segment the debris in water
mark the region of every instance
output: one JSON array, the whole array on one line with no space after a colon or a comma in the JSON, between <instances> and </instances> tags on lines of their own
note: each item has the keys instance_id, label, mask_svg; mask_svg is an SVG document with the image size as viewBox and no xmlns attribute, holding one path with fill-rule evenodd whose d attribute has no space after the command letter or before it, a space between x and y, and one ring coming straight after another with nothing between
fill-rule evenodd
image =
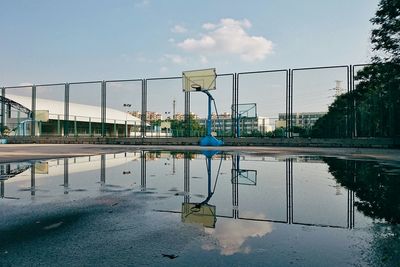
<instances>
[{"instance_id":1,"label":"debris in water","mask_svg":"<svg viewBox=\"0 0 400 267\"><path fill-rule=\"evenodd\" d=\"M174 259L180 256L177 255L171 254L170 254L162 254L163 257L166 257L170 259Z\"/></svg>"},{"instance_id":2,"label":"debris in water","mask_svg":"<svg viewBox=\"0 0 400 267\"><path fill-rule=\"evenodd\" d=\"M49 230L57 228L63 224L62 220L61 222L56 223L43 227L44 230Z\"/></svg>"}]
</instances>

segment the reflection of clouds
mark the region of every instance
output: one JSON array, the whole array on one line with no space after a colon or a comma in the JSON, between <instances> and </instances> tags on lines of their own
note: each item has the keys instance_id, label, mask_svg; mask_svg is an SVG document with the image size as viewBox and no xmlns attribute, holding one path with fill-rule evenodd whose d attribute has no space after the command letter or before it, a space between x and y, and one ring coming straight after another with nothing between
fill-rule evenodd
<instances>
[{"instance_id":1,"label":"reflection of clouds","mask_svg":"<svg viewBox=\"0 0 400 267\"><path fill-rule=\"evenodd\" d=\"M252 247L248 246L242 246L245 241L250 237L261 237L271 232L272 232L272 226L270 222L253 221L249 221L237 219L223 219L217 221L215 229L205 228L206 233L210 234L217 240L217 244L209 242L202 245L203 250L210 250L219 249L221 250L220 255L232 255L236 253L250 253ZM242 215L248 218L253 218L266 219L265 215L252 212L243 212Z\"/></svg>"}]
</instances>

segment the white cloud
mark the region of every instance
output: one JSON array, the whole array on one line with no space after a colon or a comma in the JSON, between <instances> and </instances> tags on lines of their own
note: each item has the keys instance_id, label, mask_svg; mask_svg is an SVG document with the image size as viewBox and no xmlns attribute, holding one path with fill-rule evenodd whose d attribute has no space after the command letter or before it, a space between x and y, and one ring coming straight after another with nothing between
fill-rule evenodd
<instances>
[{"instance_id":1,"label":"white cloud","mask_svg":"<svg viewBox=\"0 0 400 267\"><path fill-rule=\"evenodd\" d=\"M171 32L176 33L183 33L187 32L187 30L184 26L180 25L175 25L172 29L171 27Z\"/></svg>"},{"instance_id":2,"label":"white cloud","mask_svg":"<svg viewBox=\"0 0 400 267\"><path fill-rule=\"evenodd\" d=\"M175 64L182 64L186 62L186 58L182 57L181 55L171 54L166 54L165 53L164 58Z\"/></svg>"},{"instance_id":3,"label":"white cloud","mask_svg":"<svg viewBox=\"0 0 400 267\"><path fill-rule=\"evenodd\" d=\"M139 53L135 55L135 60L141 63L152 63L153 61L152 59L148 58L141 53Z\"/></svg>"},{"instance_id":4,"label":"white cloud","mask_svg":"<svg viewBox=\"0 0 400 267\"><path fill-rule=\"evenodd\" d=\"M208 64L208 58L206 56L202 55L200 55L200 62L203 64Z\"/></svg>"},{"instance_id":5,"label":"white cloud","mask_svg":"<svg viewBox=\"0 0 400 267\"><path fill-rule=\"evenodd\" d=\"M216 243L207 241L201 246L205 250L220 250L220 255L232 255L236 253L243 253L247 254L251 252L251 246L244 243L250 238L262 237L269 233L271 233L273 229L271 223L267 222L238 220L227 219L218 221L215 229L205 228L206 233L211 234L218 242ZM247 217L265 219L265 215L251 212L245 212L243 215Z\"/></svg>"},{"instance_id":6,"label":"white cloud","mask_svg":"<svg viewBox=\"0 0 400 267\"><path fill-rule=\"evenodd\" d=\"M236 20L229 18L221 19L221 20L216 24L210 23L206 23L201 27L206 31L197 38L188 38L177 44L179 48L189 52L205 54L220 54L239 55L242 60L245 61L251 62L264 60L267 55L272 53L273 43L264 37L260 36L251 36L245 31L253 26L250 21L246 19L242 20Z\"/></svg>"},{"instance_id":7,"label":"white cloud","mask_svg":"<svg viewBox=\"0 0 400 267\"><path fill-rule=\"evenodd\" d=\"M162 74L163 75L167 73L168 69L168 68L164 66L162 67L161 67L159 71L161 75Z\"/></svg>"},{"instance_id":8,"label":"white cloud","mask_svg":"<svg viewBox=\"0 0 400 267\"><path fill-rule=\"evenodd\" d=\"M150 0L138 0L135 2L135 6L138 7L145 7L149 5L150 4Z\"/></svg>"}]
</instances>

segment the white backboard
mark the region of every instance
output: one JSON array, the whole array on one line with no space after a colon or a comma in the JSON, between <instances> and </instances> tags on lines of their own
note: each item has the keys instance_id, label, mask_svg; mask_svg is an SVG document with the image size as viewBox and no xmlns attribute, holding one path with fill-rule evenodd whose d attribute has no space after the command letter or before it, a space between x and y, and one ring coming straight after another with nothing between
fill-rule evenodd
<instances>
[{"instance_id":1,"label":"white backboard","mask_svg":"<svg viewBox=\"0 0 400 267\"><path fill-rule=\"evenodd\" d=\"M187 92L198 91L202 91L215 90L216 88L216 71L215 67L210 69L195 70L189 71L184 71L182 74L183 91Z\"/></svg>"}]
</instances>

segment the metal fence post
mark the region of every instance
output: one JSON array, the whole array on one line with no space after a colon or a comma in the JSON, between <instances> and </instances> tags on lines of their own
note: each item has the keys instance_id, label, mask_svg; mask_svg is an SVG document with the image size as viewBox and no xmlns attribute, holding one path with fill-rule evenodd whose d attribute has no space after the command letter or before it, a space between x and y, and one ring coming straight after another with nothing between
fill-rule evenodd
<instances>
[{"instance_id":1,"label":"metal fence post","mask_svg":"<svg viewBox=\"0 0 400 267\"><path fill-rule=\"evenodd\" d=\"M190 137L191 135L191 126L190 109L190 92L185 92L184 95L184 111L185 127L185 131L184 135L187 137Z\"/></svg>"},{"instance_id":2,"label":"metal fence post","mask_svg":"<svg viewBox=\"0 0 400 267\"><path fill-rule=\"evenodd\" d=\"M2 134L4 130L5 126L5 90L4 86L1 90L2 101L1 102L1 123L0 134Z\"/></svg>"},{"instance_id":3,"label":"metal fence post","mask_svg":"<svg viewBox=\"0 0 400 267\"><path fill-rule=\"evenodd\" d=\"M34 85L32 85L32 92L31 115L31 121L32 119L31 126L31 135L32 137L36 136L36 86Z\"/></svg>"},{"instance_id":4,"label":"metal fence post","mask_svg":"<svg viewBox=\"0 0 400 267\"><path fill-rule=\"evenodd\" d=\"M69 134L69 91L70 87L69 83L65 83L64 88L64 137L67 137Z\"/></svg>"},{"instance_id":5,"label":"metal fence post","mask_svg":"<svg viewBox=\"0 0 400 267\"><path fill-rule=\"evenodd\" d=\"M237 138L238 136L238 127L239 127L237 119L238 119L238 87L239 75L236 73L234 73L233 78L232 97L231 117L232 119L231 123L232 137Z\"/></svg>"},{"instance_id":6,"label":"metal fence post","mask_svg":"<svg viewBox=\"0 0 400 267\"><path fill-rule=\"evenodd\" d=\"M293 78L294 74L293 69L289 69L290 77L289 77L288 102L289 100L288 107L288 122L289 120L288 129L288 137L293 137L293 86L294 79Z\"/></svg>"},{"instance_id":7,"label":"metal fence post","mask_svg":"<svg viewBox=\"0 0 400 267\"><path fill-rule=\"evenodd\" d=\"M102 137L106 137L106 116L106 83L107 82L103 81L101 83L101 133Z\"/></svg>"},{"instance_id":8,"label":"metal fence post","mask_svg":"<svg viewBox=\"0 0 400 267\"><path fill-rule=\"evenodd\" d=\"M141 138L144 138L146 135L146 128L147 102L147 81L148 80L144 79L142 81L142 103L141 126Z\"/></svg>"}]
</instances>

